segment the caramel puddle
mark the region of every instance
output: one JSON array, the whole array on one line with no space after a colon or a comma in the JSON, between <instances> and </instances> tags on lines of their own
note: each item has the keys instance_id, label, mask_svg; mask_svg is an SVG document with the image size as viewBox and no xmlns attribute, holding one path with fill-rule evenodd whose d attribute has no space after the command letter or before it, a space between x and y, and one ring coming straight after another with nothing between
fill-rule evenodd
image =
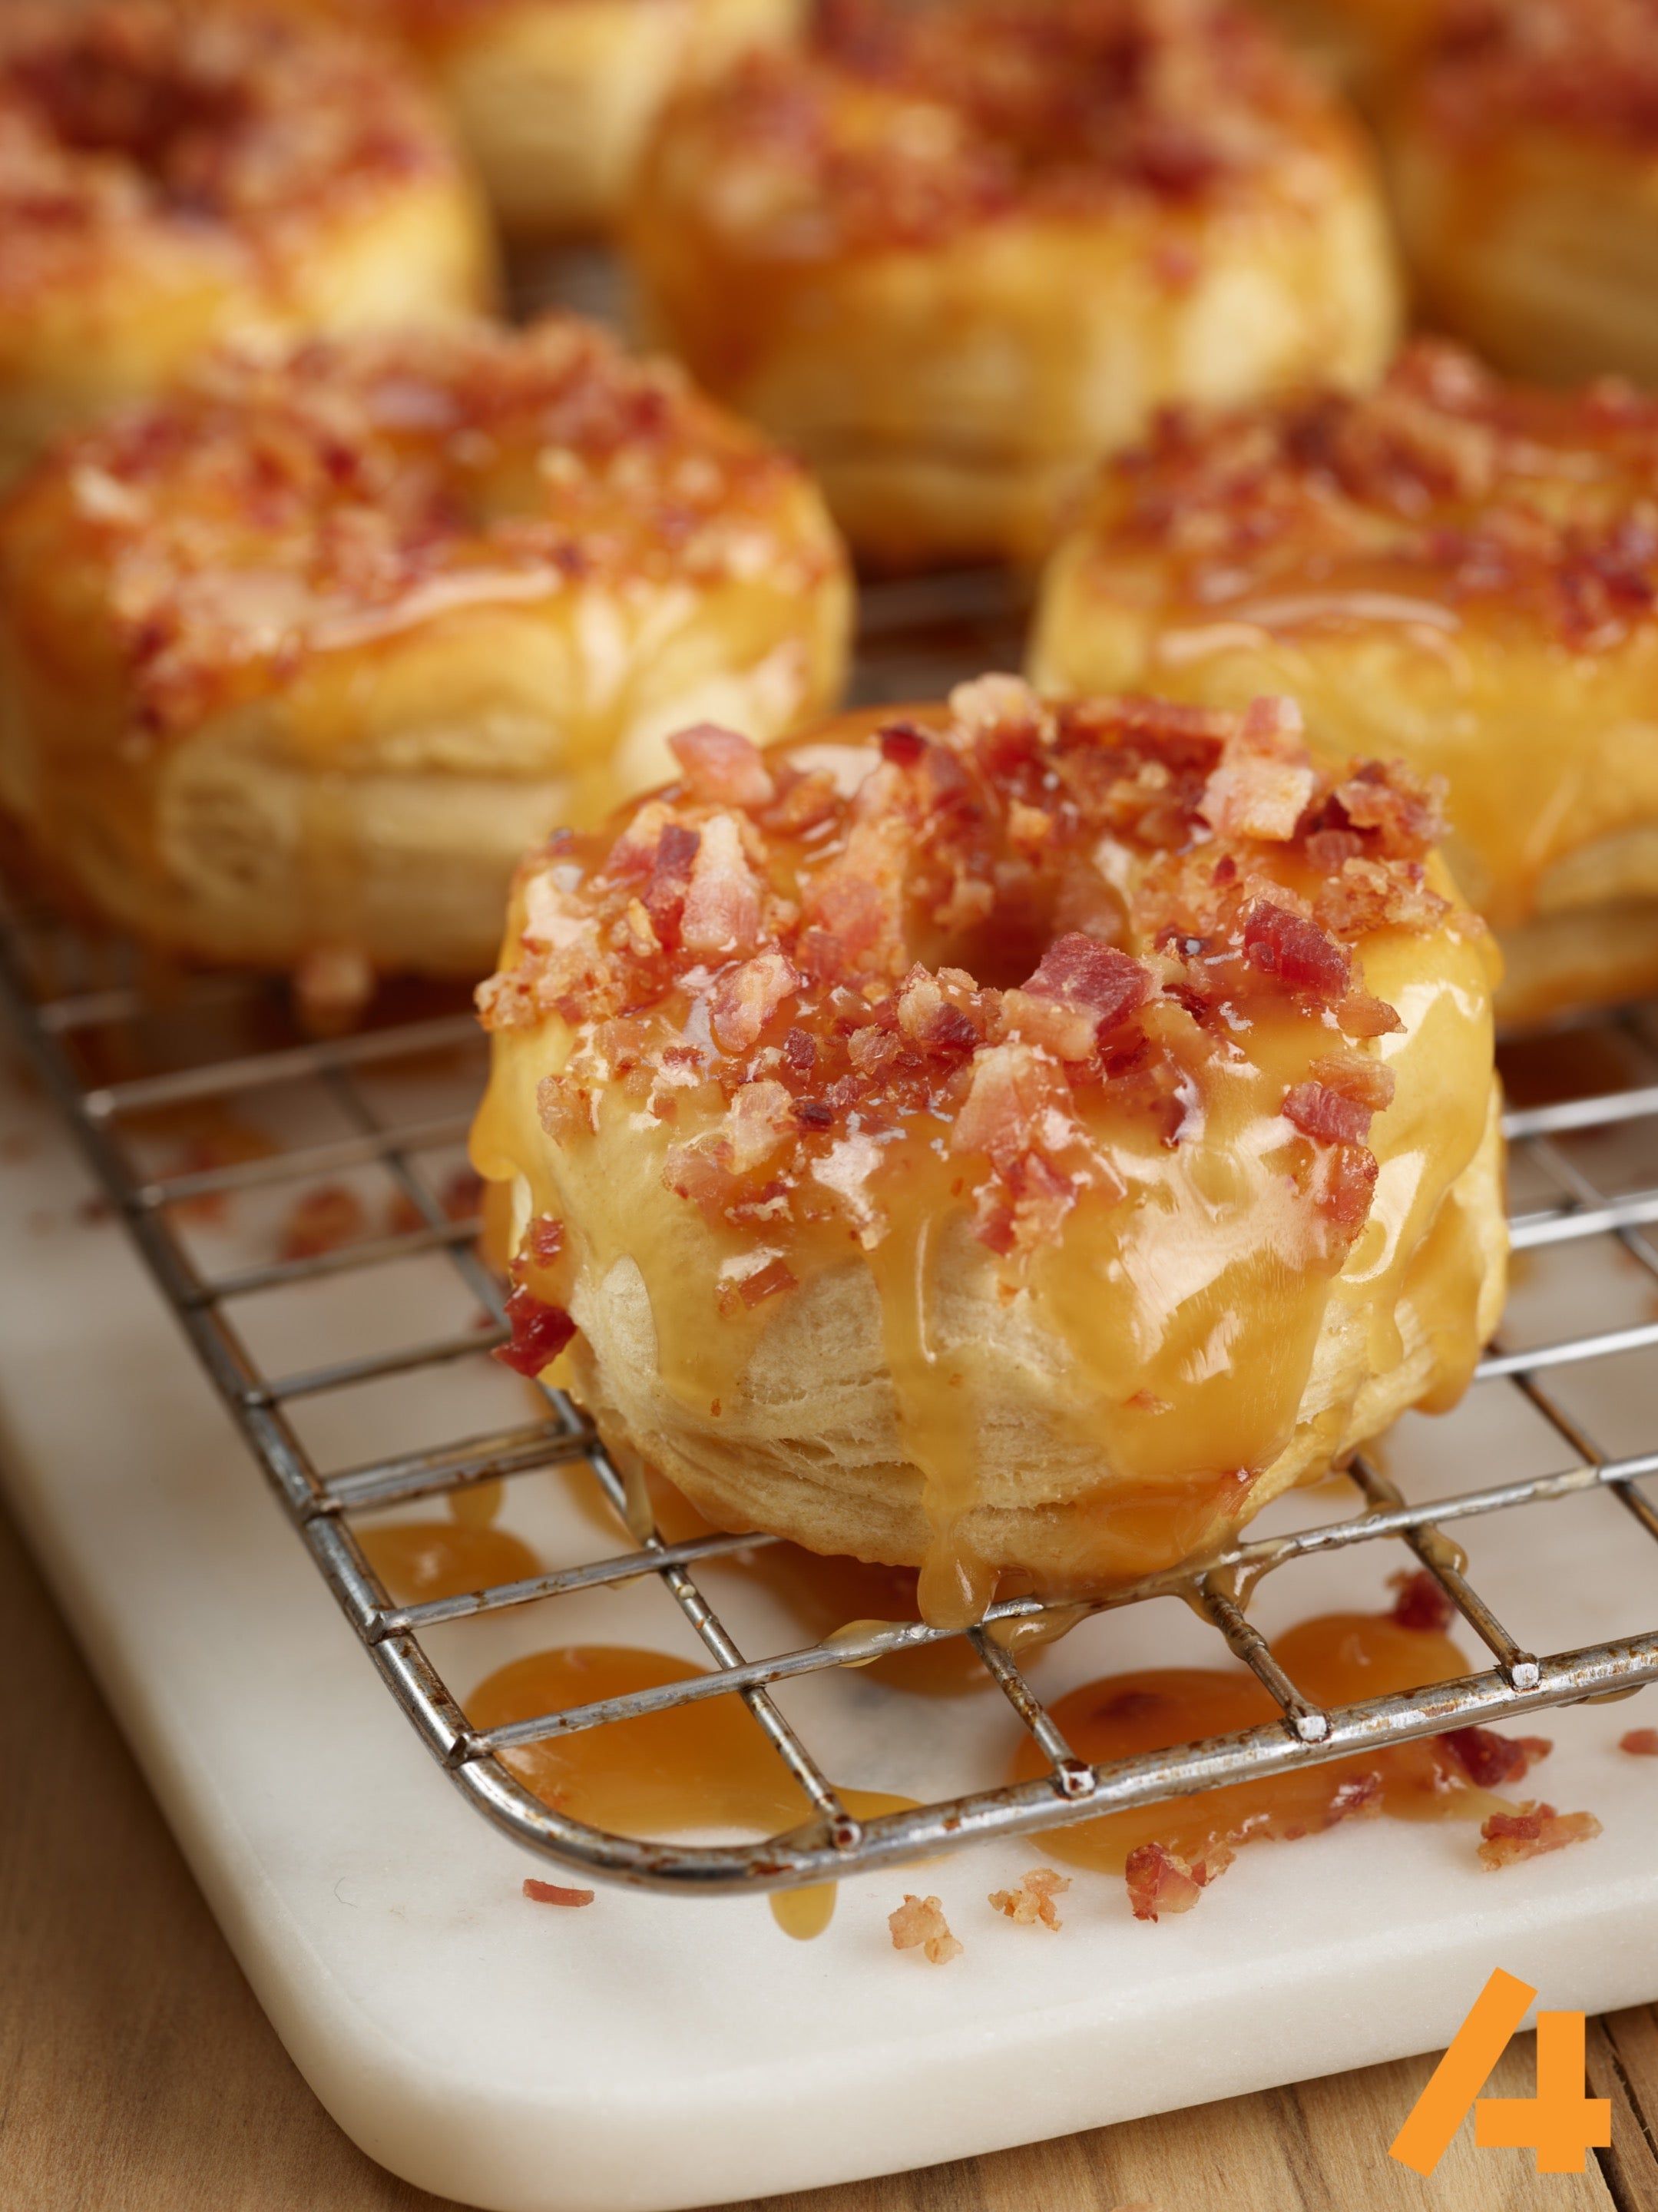
<instances>
[{"instance_id":1,"label":"caramel puddle","mask_svg":"<svg viewBox=\"0 0 1658 2212\"><path fill-rule=\"evenodd\" d=\"M544 1804L576 1820L618 1833L653 1838L705 1828L738 1828L773 1836L801 1826L813 1810L750 1715L734 1696L721 1696L506 1750L502 1760ZM710 1670L667 1655L626 1646L576 1645L544 1650L508 1664L482 1681L466 1701L468 1718L481 1731L599 1699L699 1678ZM821 1933L833 1915L834 1884L824 1884L772 1896L773 1914L786 1932L802 1939ZM840 1793L848 1812L859 1820L907 1808L914 1801L885 1793L848 1790Z\"/></svg>"},{"instance_id":2,"label":"caramel puddle","mask_svg":"<svg viewBox=\"0 0 1658 2212\"><path fill-rule=\"evenodd\" d=\"M517 1538L483 1522L418 1521L392 1522L357 1530L358 1540L372 1567L398 1603L412 1604L471 1593L491 1584L525 1580L542 1572L542 1562L530 1547Z\"/></svg>"},{"instance_id":3,"label":"caramel puddle","mask_svg":"<svg viewBox=\"0 0 1658 2212\"><path fill-rule=\"evenodd\" d=\"M1537 1739L1508 1740L1485 1730L1463 1730L1445 1737L1406 1742L1055 1829L1045 1841L1052 1856L1119 1874L1139 1846L1158 1844L1194 1868L1222 1866L1237 1846L1259 1839L1295 1840L1363 1811L1412 1820L1452 1817L1482 1820L1509 1803L1475 1781L1471 1771L1509 1763L1515 1779L1541 1751ZM1100 1765L1254 1727L1279 1717L1277 1704L1252 1674L1239 1669L1165 1668L1106 1676L1075 1689L1053 1705L1054 1716L1078 1754ZM1270 1648L1290 1677L1314 1701L1330 1707L1418 1688L1467 1674L1470 1664L1455 1643L1442 1630L1408 1626L1384 1613L1338 1613L1311 1619L1288 1630ZM1015 1753L1013 1778L1029 1779L1047 1771L1041 1750L1027 1739Z\"/></svg>"}]
</instances>

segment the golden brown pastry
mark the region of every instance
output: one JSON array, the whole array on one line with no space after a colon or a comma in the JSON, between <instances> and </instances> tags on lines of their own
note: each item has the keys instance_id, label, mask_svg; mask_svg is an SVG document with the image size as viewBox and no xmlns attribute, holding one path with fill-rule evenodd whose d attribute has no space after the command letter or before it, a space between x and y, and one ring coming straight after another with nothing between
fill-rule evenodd
<instances>
[{"instance_id":1,"label":"golden brown pastry","mask_svg":"<svg viewBox=\"0 0 1658 2212\"><path fill-rule=\"evenodd\" d=\"M1658 382L1658 0L1454 0L1438 34L1388 108L1384 139L1402 239L1425 309L1437 325L1467 340L1509 372L1559 382L1611 371Z\"/></svg>"},{"instance_id":2,"label":"golden brown pastry","mask_svg":"<svg viewBox=\"0 0 1658 2212\"><path fill-rule=\"evenodd\" d=\"M804 0L370 0L371 11L427 63L504 225L519 237L544 237L601 228L614 217L657 113L679 76L716 70L749 46L788 36L804 12Z\"/></svg>"},{"instance_id":3,"label":"golden brown pastry","mask_svg":"<svg viewBox=\"0 0 1658 2212\"><path fill-rule=\"evenodd\" d=\"M1037 681L1062 690L1144 687L1188 700L1236 707L1267 687L1292 690L1304 705L1315 741L1339 758L1357 751L1398 757L1448 785L1448 858L1463 891L1498 931L1507 966L1498 1012L1519 1020L1658 987L1658 404L1609 383L1562 395L1505 383L1444 343L1420 343L1403 356L1381 391L1367 398L1326 395L1210 422L1169 419L1144 453L1102 472L1089 512L1054 558L1042 592L1031 657Z\"/></svg>"},{"instance_id":4,"label":"golden brown pastry","mask_svg":"<svg viewBox=\"0 0 1658 2212\"><path fill-rule=\"evenodd\" d=\"M1218 0L935 0L896 9L845 0L820 12L809 44L759 55L672 102L645 162L625 231L649 326L685 357L700 380L805 455L858 550L891 565L1035 553L1088 459L1139 434L1156 406L1175 400L1231 403L1321 374L1361 384L1382 370L1397 326L1394 270L1370 159L1350 118L1260 25Z\"/></svg>"},{"instance_id":5,"label":"golden brown pastry","mask_svg":"<svg viewBox=\"0 0 1658 2212\"><path fill-rule=\"evenodd\" d=\"M673 367L632 362L590 325L552 317L519 334L488 328L313 343L277 360L234 354L209 361L175 396L69 441L0 507L0 795L50 858L103 910L156 943L207 957L286 966L331 949L377 968L478 975L489 967L513 862L556 822L586 819L665 772L665 736L689 710L769 736L833 701L842 674L851 597L844 555L815 489L799 467L690 390Z\"/></svg>"},{"instance_id":6,"label":"golden brown pastry","mask_svg":"<svg viewBox=\"0 0 1658 2212\"><path fill-rule=\"evenodd\" d=\"M1315 1476L1406 1407L1453 1401L1499 1310L1505 1245L1491 1024L1491 941L1431 855L1432 806L1406 774L1367 765L1335 778L1310 768L1290 702L1262 699L1240 716L1145 700L1046 705L1013 678L985 677L938 705L850 716L762 753L706 726L675 739L682 777L593 835L558 838L520 871L500 973L479 992L493 1073L471 1147L479 1173L513 1192L516 1258L508 1362L537 1372L556 1356L624 1467L662 1473L714 1522L920 1571L926 1617L951 1626L977 1617L1006 1571L1050 1593L1091 1589L1208 1550L1284 1487Z\"/></svg>"},{"instance_id":7,"label":"golden brown pastry","mask_svg":"<svg viewBox=\"0 0 1658 2212\"><path fill-rule=\"evenodd\" d=\"M1323 71L1329 79L1352 93L1368 110L1400 69L1410 66L1437 27L1448 0L1264 0L1269 13L1280 26L1294 49Z\"/></svg>"},{"instance_id":8,"label":"golden brown pastry","mask_svg":"<svg viewBox=\"0 0 1658 2212\"><path fill-rule=\"evenodd\" d=\"M252 8L191 8L185 0L101 0L86 9L14 0L0 10L0 481L53 435L113 403L158 390L210 342L454 320L489 304L494 261L481 205L431 100L385 50L348 32Z\"/></svg>"}]
</instances>

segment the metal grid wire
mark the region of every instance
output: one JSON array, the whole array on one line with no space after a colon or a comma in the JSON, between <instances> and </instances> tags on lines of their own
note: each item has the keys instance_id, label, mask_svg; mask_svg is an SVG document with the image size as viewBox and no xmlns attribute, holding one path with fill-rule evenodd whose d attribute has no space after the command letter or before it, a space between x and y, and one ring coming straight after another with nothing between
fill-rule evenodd
<instances>
[{"instance_id":1,"label":"metal grid wire","mask_svg":"<svg viewBox=\"0 0 1658 2212\"><path fill-rule=\"evenodd\" d=\"M471 1015L462 1009L322 1042L298 1037L248 1053L180 1052L191 1014L254 1008L269 1025L281 994L251 976L204 977L155 1001L130 957L86 945L15 898L0 906L0 990L31 1059L376 1668L440 1765L477 1809L521 1844L598 1877L681 1892L786 1887L1173 1797L1454 1728L1494 1722L1658 1680L1658 1631L1550 1656L1527 1651L1466 1577L1449 1529L1470 1519L1604 1487L1658 1540L1658 1505L1639 1486L1658 1473L1658 1452L1611 1459L1552 1392L1550 1376L1582 1362L1658 1345L1658 1321L1486 1357L1479 1373L1521 1392L1566 1447L1566 1468L1412 1504L1364 1457L1351 1468L1364 1510L1296 1534L1241 1540L1195 1571L1157 1574L1099 1601L1102 1611L1183 1590L1276 1701L1281 1718L1242 1732L1097 1766L1078 1756L1009 1650L1006 1626L1042 1613L1032 1597L998 1603L967 1639L1045 1756L1041 1777L859 1821L771 1694L774 1685L941 1639L925 1624L891 1625L755 1659L740 1650L696 1579L701 1563L770 1540L719 1534L671 1543L654 1533L619 1554L428 1603L395 1604L365 1558L347 1516L559 1466L584 1465L625 1527L623 1480L576 1406L544 1386L543 1419L347 1467L320 1467L302 1443L289 1411L301 1401L479 1356L505 1340L501 1286L475 1250L477 1222L451 1220L416 1169L416 1156L464 1136L465 1117L400 1121L377 1109L367 1086L373 1072L441 1049L484 1051ZM712 1698L738 1698L812 1808L807 1825L786 1837L719 1847L640 1840L580 1824L533 1798L499 1756L512 1747ZM1387 1539L1407 1545L1492 1656L1490 1670L1416 1692L1323 1711L1286 1676L1236 1601L1241 1577L1302 1558ZM486 1730L471 1728L421 1641L437 1626L653 1577L708 1652L707 1674ZM238 1324L238 1306L258 1293L349 1271L372 1297L375 1270L416 1254L442 1254L478 1308L480 1326L299 1371L263 1372ZM407 1227L307 1257L203 1273L178 1230L180 1204L306 1181L379 1163L414 1210ZM967 670L1013 661L1020 606L1000 578L974 577L878 587L868 593L858 688L865 701L935 694ZM1509 1114L1507 1133L1561 1195L1512 1223L1515 1249L1612 1238L1658 1283L1658 1187L1608 1197L1557 1140L1658 1115L1658 1080ZM223 1105L298 1080L320 1084L343 1111L349 1134L228 1164L158 1175L144 1165L137 1134L156 1109ZM171 1040L167 1065L147 1066L158 1021ZM1658 1077L1658 1056L1628 1018L1620 1025Z\"/></svg>"}]
</instances>

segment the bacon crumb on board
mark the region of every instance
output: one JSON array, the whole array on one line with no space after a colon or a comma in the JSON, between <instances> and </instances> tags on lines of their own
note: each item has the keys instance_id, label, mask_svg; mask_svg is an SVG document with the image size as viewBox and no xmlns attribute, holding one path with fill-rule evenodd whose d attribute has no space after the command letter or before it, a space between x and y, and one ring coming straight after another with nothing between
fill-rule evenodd
<instances>
[{"instance_id":1,"label":"bacon crumb on board","mask_svg":"<svg viewBox=\"0 0 1658 2212\"><path fill-rule=\"evenodd\" d=\"M1430 1632L1442 1632L1450 1625L1455 1611L1452 1601L1430 1571L1420 1569L1400 1571L1388 1578L1388 1586L1397 1593L1390 1618L1400 1627Z\"/></svg>"},{"instance_id":2,"label":"bacon crumb on board","mask_svg":"<svg viewBox=\"0 0 1658 2212\"><path fill-rule=\"evenodd\" d=\"M1156 1841L1137 1846L1129 1855L1124 1870L1132 1911L1137 1919L1156 1922L1162 1913L1184 1913L1197 1903L1201 1892L1231 1863L1234 1853L1224 1843L1213 1843L1205 1855L1193 1863Z\"/></svg>"},{"instance_id":3,"label":"bacon crumb on board","mask_svg":"<svg viewBox=\"0 0 1658 2212\"><path fill-rule=\"evenodd\" d=\"M590 1905L594 1901L595 1893L592 1889L556 1885L532 1877L524 1879L521 1893L531 1901L562 1907L580 1907Z\"/></svg>"},{"instance_id":4,"label":"bacon crumb on board","mask_svg":"<svg viewBox=\"0 0 1658 2212\"><path fill-rule=\"evenodd\" d=\"M1619 1740L1619 1749L1627 1753L1637 1756L1658 1757L1658 1729L1643 1728L1626 1732Z\"/></svg>"},{"instance_id":5,"label":"bacon crumb on board","mask_svg":"<svg viewBox=\"0 0 1658 2212\"><path fill-rule=\"evenodd\" d=\"M964 1947L950 1931L938 1897L932 1895L923 1899L907 1893L902 1905L890 1914L888 1920L893 1947L900 1951L920 1948L929 1963L942 1965L961 1954Z\"/></svg>"},{"instance_id":6,"label":"bacon crumb on board","mask_svg":"<svg viewBox=\"0 0 1658 2212\"><path fill-rule=\"evenodd\" d=\"M988 1900L992 1906L1017 1925L1031 1925L1038 1923L1056 1931L1062 1924L1054 1900L1071 1887L1071 1878L1046 1867L1028 1870L1016 1887L991 1893Z\"/></svg>"},{"instance_id":7,"label":"bacon crumb on board","mask_svg":"<svg viewBox=\"0 0 1658 2212\"><path fill-rule=\"evenodd\" d=\"M1562 1814L1546 1802L1524 1805L1515 1813L1495 1813L1482 1826L1479 1857L1489 1871L1558 1850L1577 1842L1590 1840L1602 1832L1599 1818L1586 1811Z\"/></svg>"},{"instance_id":8,"label":"bacon crumb on board","mask_svg":"<svg viewBox=\"0 0 1658 2212\"><path fill-rule=\"evenodd\" d=\"M278 1252L282 1261L291 1262L321 1257L361 1239L367 1233L369 1224L365 1204L355 1191L342 1183L319 1186L298 1199L286 1217Z\"/></svg>"}]
</instances>

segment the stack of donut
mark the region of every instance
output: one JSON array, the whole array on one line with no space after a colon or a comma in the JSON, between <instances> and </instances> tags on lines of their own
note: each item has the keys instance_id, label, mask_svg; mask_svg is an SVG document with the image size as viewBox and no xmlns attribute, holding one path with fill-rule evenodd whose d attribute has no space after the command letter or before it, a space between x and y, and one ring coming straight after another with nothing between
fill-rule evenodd
<instances>
[{"instance_id":1,"label":"stack of donut","mask_svg":"<svg viewBox=\"0 0 1658 2212\"><path fill-rule=\"evenodd\" d=\"M180 957L330 975L346 999L394 970L477 981L493 1061L474 1154L510 1218L512 1364L568 1382L628 1471L677 1484L711 1522L917 1571L929 1620L971 1622L1001 1584L1068 1596L1211 1553L1274 1494L1324 1473L1407 1407L1452 1402L1497 1319L1505 1258L1491 1028L1658 988L1658 416L1651 173L1658 160L1658 0L21 0L0 14L0 799L69 900ZM975 672L945 699L837 718L853 605L849 550L869 570L1040 566L1026 682ZM660 360L640 360L574 316L494 322L500 229L513 243L613 229ZM1409 288L1440 336L1399 347Z\"/></svg>"}]
</instances>

